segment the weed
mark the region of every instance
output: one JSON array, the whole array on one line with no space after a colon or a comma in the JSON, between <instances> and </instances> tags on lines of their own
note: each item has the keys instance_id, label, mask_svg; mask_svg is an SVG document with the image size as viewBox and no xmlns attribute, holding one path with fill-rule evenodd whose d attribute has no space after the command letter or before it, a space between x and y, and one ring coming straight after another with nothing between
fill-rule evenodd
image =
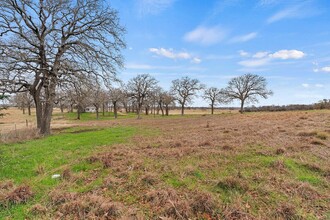
<instances>
[{"instance_id":1,"label":"weed","mask_svg":"<svg viewBox=\"0 0 330 220\"><path fill-rule=\"evenodd\" d=\"M7 203L18 204L22 203L26 203L29 199L33 197L34 194L33 193L30 187L26 185L23 185L16 187L13 191L9 192L7 196L5 198Z\"/></svg>"},{"instance_id":2,"label":"weed","mask_svg":"<svg viewBox=\"0 0 330 220\"><path fill-rule=\"evenodd\" d=\"M228 177L221 180L217 183L217 187L222 189L225 190L233 190L244 191L248 190L249 187L248 186L243 180L235 177Z\"/></svg>"},{"instance_id":3,"label":"weed","mask_svg":"<svg viewBox=\"0 0 330 220\"><path fill-rule=\"evenodd\" d=\"M47 211L48 211L46 207L40 204L36 204L34 205L29 209L29 213L31 213L33 215L44 215L42 216L46 215Z\"/></svg>"},{"instance_id":4,"label":"weed","mask_svg":"<svg viewBox=\"0 0 330 220\"><path fill-rule=\"evenodd\" d=\"M307 137L316 136L317 135L317 131L301 131L303 132L299 132L298 135L300 136Z\"/></svg>"},{"instance_id":5,"label":"weed","mask_svg":"<svg viewBox=\"0 0 330 220\"><path fill-rule=\"evenodd\" d=\"M322 140L326 140L328 138L328 134L324 132L318 132L316 136L318 138Z\"/></svg>"},{"instance_id":6,"label":"weed","mask_svg":"<svg viewBox=\"0 0 330 220\"><path fill-rule=\"evenodd\" d=\"M146 174L142 176L141 180L144 184L148 185L152 185L151 186L156 184L158 181L157 177L154 174L150 173L146 173Z\"/></svg>"},{"instance_id":7,"label":"weed","mask_svg":"<svg viewBox=\"0 0 330 220\"><path fill-rule=\"evenodd\" d=\"M277 155L281 155L285 153L285 149L283 148L278 148L277 150L276 148L275 154Z\"/></svg>"},{"instance_id":8,"label":"weed","mask_svg":"<svg viewBox=\"0 0 330 220\"><path fill-rule=\"evenodd\" d=\"M301 219L297 216L297 212L295 206L293 204L285 203L281 203L277 208L275 213L273 214L278 218L282 218L288 220L292 220Z\"/></svg>"}]
</instances>

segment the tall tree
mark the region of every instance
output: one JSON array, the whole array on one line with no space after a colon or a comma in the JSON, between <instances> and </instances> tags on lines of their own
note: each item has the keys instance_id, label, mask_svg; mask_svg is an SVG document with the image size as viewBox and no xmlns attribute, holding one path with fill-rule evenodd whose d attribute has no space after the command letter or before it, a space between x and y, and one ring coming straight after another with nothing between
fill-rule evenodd
<instances>
[{"instance_id":1,"label":"tall tree","mask_svg":"<svg viewBox=\"0 0 330 220\"><path fill-rule=\"evenodd\" d=\"M165 115L168 116L169 116L169 112L171 105L175 105L175 97L169 92L164 92L162 95L162 102L165 109Z\"/></svg>"},{"instance_id":2,"label":"tall tree","mask_svg":"<svg viewBox=\"0 0 330 220\"><path fill-rule=\"evenodd\" d=\"M0 0L0 90L10 92L29 91L34 99L36 108L37 126L42 134L46 135L50 133L50 126L57 86L59 85L61 77L78 73L96 76L108 81L115 75L117 66L122 66L121 49L125 47L123 39L124 29L119 23L118 13L109 6L102 0L63 0L59 1L47 0Z\"/></svg>"},{"instance_id":3,"label":"tall tree","mask_svg":"<svg viewBox=\"0 0 330 220\"><path fill-rule=\"evenodd\" d=\"M140 116L141 110L147 98L151 96L154 90L157 86L158 81L153 77L148 74L140 74L129 81L127 85L128 90L132 98L135 99L136 103L138 118L138 119L142 118Z\"/></svg>"},{"instance_id":4,"label":"tall tree","mask_svg":"<svg viewBox=\"0 0 330 220\"><path fill-rule=\"evenodd\" d=\"M12 101L17 107L23 111L23 114L25 114L25 110L27 107L28 111L28 115L31 115L31 109L33 105L33 97L27 92L21 92L23 93L18 93L13 97Z\"/></svg>"},{"instance_id":5,"label":"tall tree","mask_svg":"<svg viewBox=\"0 0 330 220\"><path fill-rule=\"evenodd\" d=\"M4 105L4 101L9 98L7 97L9 96L3 95L5 94L0 94L0 102L1 100L0 108L0 117L3 117L4 115L4 113L1 113L1 110L7 109L8 108Z\"/></svg>"},{"instance_id":6,"label":"tall tree","mask_svg":"<svg viewBox=\"0 0 330 220\"><path fill-rule=\"evenodd\" d=\"M186 76L187 77L183 77L180 79L173 80L172 83L171 91L173 94L175 98L179 103L181 106L181 115L184 115L184 109L186 105L187 104L192 102L192 98L196 96L198 91L203 89L204 85L201 84L198 79L192 79Z\"/></svg>"},{"instance_id":7,"label":"tall tree","mask_svg":"<svg viewBox=\"0 0 330 220\"><path fill-rule=\"evenodd\" d=\"M259 97L266 99L274 93L266 88L267 84L266 79L263 77L255 74L251 74L249 73L232 79L228 82L228 86L224 89L222 91L228 101L236 100L234 99L240 100L241 104L240 111L242 114L244 110L244 104L247 103L254 103L258 102Z\"/></svg>"},{"instance_id":8,"label":"tall tree","mask_svg":"<svg viewBox=\"0 0 330 220\"><path fill-rule=\"evenodd\" d=\"M117 88L111 88L109 94L109 98L113 106L114 112L114 117L117 118L118 116L118 103L121 101L125 98L125 94L121 89Z\"/></svg>"},{"instance_id":9,"label":"tall tree","mask_svg":"<svg viewBox=\"0 0 330 220\"><path fill-rule=\"evenodd\" d=\"M81 120L81 113L85 111L85 107L87 106L88 100L90 97L91 91L94 87L91 80L84 75L79 75L81 76L72 76L67 77L67 80L62 85L63 89L67 95L67 98L70 104L71 112L73 112L73 108L77 108L77 120Z\"/></svg>"},{"instance_id":10,"label":"tall tree","mask_svg":"<svg viewBox=\"0 0 330 220\"><path fill-rule=\"evenodd\" d=\"M221 90L215 87L211 87L204 90L203 98L209 101L210 101L211 113L213 116L214 112L214 106L216 106L218 104L223 103L225 102L225 98L224 95Z\"/></svg>"}]
</instances>

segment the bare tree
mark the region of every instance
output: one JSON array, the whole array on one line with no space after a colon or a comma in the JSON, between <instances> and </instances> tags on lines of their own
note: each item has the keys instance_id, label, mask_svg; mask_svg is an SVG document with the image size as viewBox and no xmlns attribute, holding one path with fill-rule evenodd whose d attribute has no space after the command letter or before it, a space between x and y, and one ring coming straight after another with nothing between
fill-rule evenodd
<instances>
[{"instance_id":1,"label":"bare tree","mask_svg":"<svg viewBox=\"0 0 330 220\"><path fill-rule=\"evenodd\" d=\"M204 90L203 98L209 101L210 101L211 113L213 116L214 112L214 106L216 106L218 104L223 103L225 102L225 98L224 95L221 90L215 87L211 87Z\"/></svg>"},{"instance_id":2,"label":"bare tree","mask_svg":"<svg viewBox=\"0 0 330 220\"><path fill-rule=\"evenodd\" d=\"M164 92L162 95L162 102L165 109L165 115L168 116L169 116L169 111L171 106L175 104L175 97L169 92Z\"/></svg>"},{"instance_id":3,"label":"bare tree","mask_svg":"<svg viewBox=\"0 0 330 220\"><path fill-rule=\"evenodd\" d=\"M28 91L33 96L36 108L37 124L41 134L46 135L50 133L50 125L57 85L58 87L61 77L77 73L96 76L108 80L115 76L117 66L122 66L121 49L125 47L122 37L125 31L120 25L117 12L101 0L63 0L59 1L47 0L0 0L0 7L0 91L15 92Z\"/></svg>"},{"instance_id":4,"label":"bare tree","mask_svg":"<svg viewBox=\"0 0 330 220\"><path fill-rule=\"evenodd\" d=\"M89 78L88 78L84 75L77 76L76 74L76 76L68 77L68 79L62 86L67 95L70 104L71 110L72 113L74 106L77 110L77 119L80 120L81 118L81 113L84 112L84 108L85 108L88 102L89 96L93 87L90 82Z\"/></svg>"},{"instance_id":5,"label":"bare tree","mask_svg":"<svg viewBox=\"0 0 330 220\"><path fill-rule=\"evenodd\" d=\"M184 115L184 109L186 105L187 104L192 102L192 98L195 96L198 91L204 88L204 85L201 84L198 79L191 79L188 77L182 77L181 79L177 79L172 81L172 84L171 91L174 95L175 99L178 101L181 106L181 115Z\"/></svg>"},{"instance_id":6,"label":"bare tree","mask_svg":"<svg viewBox=\"0 0 330 220\"><path fill-rule=\"evenodd\" d=\"M110 88L109 96L110 100L112 103L114 111L114 117L117 118L118 116L118 103L124 99L125 95L125 94L121 89L117 88L112 88L111 90Z\"/></svg>"},{"instance_id":7,"label":"bare tree","mask_svg":"<svg viewBox=\"0 0 330 220\"><path fill-rule=\"evenodd\" d=\"M55 104L60 108L62 114L64 111L64 109L68 103L67 104L68 97L66 93L65 95L65 93L62 89L56 92Z\"/></svg>"},{"instance_id":8,"label":"bare tree","mask_svg":"<svg viewBox=\"0 0 330 220\"><path fill-rule=\"evenodd\" d=\"M249 73L232 79L228 82L228 86L224 89L222 90L228 102L236 99L240 100L241 104L240 112L243 113L244 109L244 104L247 103L254 103L258 102L258 97L261 97L266 99L274 93L270 90L267 90L266 85L267 87L267 83L265 78L261 76L255 74L251 74Z\"/></svg>"},{"instance_id":9,"label":"bare tree","mask_svg":"<svg viewBox=\"0 0 330 220\"><path fill-rule=\"evenodd\" d=\"M128 90L131 96L131 97L135 99L136 103L138 118L138 119L142 118L140 116L141 110L144 104L145 104L145 100L153 93L154 89L157 85L158 81L153 77L148 74L140 74L129 81L127 85Z\"/></svg>"},{"instance_id":10,"label":"bare tree","mask_svg":"<svg viewBox=\"0 0 330 220\"><path fill-rule=\"evenodd\" d=\"M23 111L23 114L25 114L25 110L27 107L28 111L28 115L31 115L31 109L33 105L33 97L27 92L21 92L23 93L19 93L14 96L12 101L17 105L17 107Z\"/></svg>"},{"instance_id":11,"label":"bare tree","mask_svg":"<svg viewBox=\"0 0 330 220\"><path fill-rule=\"evenodd\" d=\"M6 114L5 113L1 113L1 110L7 109L7 107L4 103L4 101L8 99L8 96L4 95L5 94L0 94L0 103L1 101L0 108L0 117L2 117Z\"/></svg>"},{"instance_id":12,"label":"bare tree","mask_svg":"<svg viewBox=\"0 0 330 220\"><path fill-rule=\"evenodd\" d=\"M89 85L90 87L88 96L89 104L90 104L95 107L96 115L96 119L99 119L100 108L104 105L103 104L107 98L108 98L106 93L102 88L98 81L96 80L89 80ZM103 109L104 111L104 108Z\"/></svg>"}]
</instances>

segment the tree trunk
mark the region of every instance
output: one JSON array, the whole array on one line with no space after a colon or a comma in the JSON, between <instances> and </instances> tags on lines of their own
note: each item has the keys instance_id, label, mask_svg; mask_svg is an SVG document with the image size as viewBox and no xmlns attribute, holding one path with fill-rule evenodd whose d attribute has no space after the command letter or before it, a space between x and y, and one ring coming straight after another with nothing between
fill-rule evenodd
<instances>
[{"instance_id":1,"label":"tree trunk","mask_svg":"<svg viewBox=\"0 0 330 220\"><path fill-rule=\"evenodd\" d=\"M214 102L212 100L211 107L211 113L213 116L214 112Z\"/></svg>"},{"instance_id":2,"label":"tree trunk","mask_svg":"<svg viewBox=\"0 0 330 220\"><path fill-rule=\"evenodd\" d=\"M114 114L114 118L117 118L118 117L117 112L117 102L113 102Z\"/></svg>"},{"instance_id":3,"label":"tree trunk","mask_svg":"<svg viewBox=\"0 0 330 220\"><path fill-rule=\"evenodd\" d=\"M184 102L181 107L181 116L185 115L184 114Z\"/></svg>"},{"instance_id":4,"label":"tree trunk","mask_svg":"<svg viewBox=\"0 0 330 220\"><path fill-rule=\"evenodd\" d=\"M99 107L97 105L96 110L96 119L99 119Z\"/></svg>"},{"instance_id":5,"label":"tree trunk","mask_svg":"<svg viewBox=\"0 0 330 220\"><path fill-rule=\"evenodd\" d=\"M145 114L148 115L149 115L149 108L147 106L145 109Z\"/></svg>"},{"instance_id":6,"label":"tree trunk","mask_svg":"<svg viewBox=\"0 0 330 220\"><path fill-rule=\"evenodd\" d=\"M141 115L140 115L142 107L142 103L141 106L139 103L136 108L137 113L138 115L137 119L141 119Z\"/></svg>"},{"instance_id":7,"label":"tree trunk","mask_svg":"<svg viewBox=\"0 0 330 220\"><path fill-rule=\"evenodd\" d=\"M50 128L52 115L54 105L54 101L56 96L55 90L56 92L56 87L57 81L56 83L56 78L53 77L49 79L49 85L45 87L45 102L43 107L42 108L42 114L40 130L40 134L45 135L49 135L51 132Z\"/></svg>"},{"instance_id":8,"label":"tree trunk","mask_svg":"<svg viewBox=\"0 0 330 220\"><path fill-rule=\"evenodd\" d=\"M161 108L162 116L164 116L164 110L162 106Z\"/></svg>"},{"instance_id":9,"label":"tree trunk","mask_svg":"<svg viewBox=\"0 0 330 220\"><path fill-rule=\"evenodd\" d=\"M45 102L45 106L43 110L42 124L41 125L40 132L42 135L46 135L50 134L50 128L51 120L53 109L53 103L54 102L50 101L46 103Z\"/></svg>"},{"instance_id":10,"label":"tree trunk","mask_svg":"<svg viewBox=\"0 0 330 220\"><path fill-rule=\"evenodd\" d=\"M81 113L80 109L81 109L79 105L77 107L77 120L80 120L81 119L80 115L81 117Z\"/></svg>"},{"instance_id":11,"label":"tree trunk","mask_svg":"<svg viewBox=\"0 0 330 220\"><path fill-rule=\"evenodd\" d=\"M41 129L43 109L42 104L40 98L40 92L38 89L37 91L33 91L29 93L32 95L35 105L36 111L37 126L37 129Z\"/></svg>"},{"instance_id":12,"label":"tree trunk","mask_svg":"<svg viewBox=\"0 0 330 220\"><path fill-rule=\"evenodd\" d=\"M243 114L244 110L244 100L241 100L241 104L240 113Z\"/></svg>"},{"instance_id":13,"label":"tree trunk","mask_svg":"<svg viewBox=\"0 0 330 220\"><path fill-rule=\"evenodd\" d=\"M103 102L102 107L102 115L105 116L105 104Z\"/></svg>"},{"instance_id":14,"label":"tree trunk","mask_svg":"<svg viewBox=\"0 0 330 220\"><path fill-rule=\"evenodd\" d=\"M28 105L28 115L31 116L31 107L32 106Z\"/></svg>"},{"instance_id":15,"label":"tree trunk","mask_svg":"<svg viewBox=\"0 0 330 220\"><path fill-rule=\"evenodd\" d=\"M22 109L24 115L25 113L25 106L23 104Z\"/></svg>"},{"instance_id":16,"label":"tree trunk","mask_svg":"<svg viewBox=\"0 0 330 220\"><path fill-rule=\"evenodd\" d=\"M169 109L168 105L165 106L166 116L169 116Z\"/></svg>"}]
</instances>

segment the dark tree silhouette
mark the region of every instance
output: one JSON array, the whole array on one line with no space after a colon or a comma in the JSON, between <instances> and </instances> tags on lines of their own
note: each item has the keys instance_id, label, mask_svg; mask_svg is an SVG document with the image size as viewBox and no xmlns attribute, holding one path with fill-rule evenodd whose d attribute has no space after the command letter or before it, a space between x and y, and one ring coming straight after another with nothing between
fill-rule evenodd
<instances>
[{"instance_id":1,"label":"dark tree silhouette","mask_svg":"<svg viewBox=\"0 0 330 220\"><path fill-rule=\"evenodd\" d=\"M192 102L192 98L195 96L198 91L203 89L204 85L201 84L198 79L192 79L188 77L182 77L181 79L177 79L172 81L171 93L172 93L181 106L181 115L184 115L184 109L186 105L187 104Z\"/></svg>"},{"instance_id":2,"label":"dark tree silhouette","mask_svg":"<svg viewBox=\"0 0 330 220\"><path fill-rule=\"evenodd\" d=\"M222 92L225 96L228 102L236 99L240 100L241 104L240 112L243 113L244 109L244 104L247 103L254 103L258 102L259 97L266 99L274 93L270 90L267 90L266 85L267 87L267 83L265 78L261 76L254 74L246 74L232 79L228 82L228 86L224 89L223 88Z\"/></svg>"}]
</instances>

